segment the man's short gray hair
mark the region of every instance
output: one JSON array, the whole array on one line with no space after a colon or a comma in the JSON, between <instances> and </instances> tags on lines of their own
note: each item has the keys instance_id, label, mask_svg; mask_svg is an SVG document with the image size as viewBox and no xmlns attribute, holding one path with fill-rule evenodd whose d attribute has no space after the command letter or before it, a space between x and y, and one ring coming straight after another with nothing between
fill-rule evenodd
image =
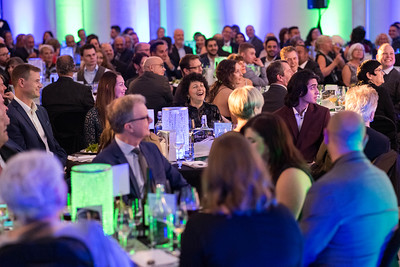
<instances>
[{"instance_id":1,"label":"man's short gray hair","mask_svg":"<svg viewBox=\"0 0 400 267\"><path fill-rule=\"evenodd\" d=\"M141 103L145 104L146 102L145 97L141 95L137 94L133 94L131 95L127 95L114 100L108 105L107 110L107 118L113 131L116 133L123 133L125 124L134 118L133 109L136 103Z\"/></svg>"},{"instance_id":2,"label":"man's short gray hair","mask_svg":"<svg viewBox=\"0 0 400 267\"><path fill-rule=\"evenodd\" d=\"M19 219L23 222L40 220L57 214L66 205L67 191L67 187L64 181L64 175L62 166L58 159L48 153L41 151L32 151L28 152L22 152L9 160L0 177L0 196Z\"/></svg>"}]
</instances>

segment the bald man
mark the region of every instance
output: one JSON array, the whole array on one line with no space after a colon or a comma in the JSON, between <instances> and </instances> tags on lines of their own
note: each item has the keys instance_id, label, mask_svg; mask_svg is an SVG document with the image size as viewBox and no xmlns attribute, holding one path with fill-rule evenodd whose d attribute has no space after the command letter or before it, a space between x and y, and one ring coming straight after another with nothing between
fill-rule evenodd
<instances>
[{"instance_id":1,"label":"bald man","mask_svg":"<svg viewBox=\"0 0 400 267\"><path fill-rule=\"evenodd\" d=\"M172 51L169 55L170 58L175 67L177 68L179 64L181 58L182 58L187 54L193 54L193 51L191 47L187 46L184 45L184 33L182 29L176 29L174 32L173 39L174 37L174 43L172 47Z\"/></svg>"},{"instance_id":2,"label":"bald man","mask_svg":"<svg viewBox=\"0 0 400 267\"><path fill-rule=\"evenodd\" d=\"M397 121L400 117L400 73L394 68L395 60L395 53L393 47L387 43L380 46L377 53L376 59L382 64L382 68L384 73L384 81L383 87L386 88L391 97L395 110Z\"/></svg>"},{"instance_id":3,"label":"bald man","mask_svg":"<svg viewBox=\"0 0 400 267\"><path fill-rule=\"evenodd\" d=\"M153 56L146 59L144 63L144 74L136 79L130 84L129 88L126 92L126 94L139 94L143 95L146 99L146 105L148 109L154 109L155 114L163 108L161 107L166 107L171 106L173 98L171 88L169 84L168 79L164 76L165 70L163 60L159 57Z\"/></svg>"},{"instance_id":4,"label":"bald man","mask_svg":"<svg viewBox=\"0 0 400 267\"><path fill-rule=\"evenodd\" d=\"M363 153L363 148L368 139L363 121L360 115L351 111L342 111L332 117L324 133L325 140L334 165L330 171L313 184L307 195L303 209L302 219L300 225L305 240L304 251L304 267L313 264L320 266L379 266L379 259L398 221L398 213L397 202L393 187L387 175L372 164Z\"/></svg>"}]
</instances>

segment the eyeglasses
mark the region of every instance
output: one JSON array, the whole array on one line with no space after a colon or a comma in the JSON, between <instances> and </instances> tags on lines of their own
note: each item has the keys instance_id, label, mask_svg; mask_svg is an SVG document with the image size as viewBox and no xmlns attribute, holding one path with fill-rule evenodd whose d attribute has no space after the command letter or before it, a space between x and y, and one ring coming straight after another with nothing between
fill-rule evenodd
<instances>
[{"instance_id":1,"label":"eyeglasses","mask_svg":"<svg viewBox=\"0 0 400 267\"><path fill-rule=\"evenodd\" d=\"M147 116L134 119L128 121L125 123L128 123L141 120L147 119L147 121L150 121L151 118L147 115Z\"/></svg>"},{"instance_id":2,"label":"eyeglasses","mask_svg":"<svg viewBox=\"0 0 400 267\"><path fill-rule=\"evenodd\" d=\"M162 68L164 68L164 64L152 64L152 66L158 66Z\"/></svg>"},{"instance_id":3,"label":"eyeglasses","mask_svg":"<svg viewBox=\"0 0 400 267\"><path fill-rule=\"evenodd\" d=\"M202 69L202 65L197 65L199 66L190 67L187 69Z\"/></svg>"}]
</instances>

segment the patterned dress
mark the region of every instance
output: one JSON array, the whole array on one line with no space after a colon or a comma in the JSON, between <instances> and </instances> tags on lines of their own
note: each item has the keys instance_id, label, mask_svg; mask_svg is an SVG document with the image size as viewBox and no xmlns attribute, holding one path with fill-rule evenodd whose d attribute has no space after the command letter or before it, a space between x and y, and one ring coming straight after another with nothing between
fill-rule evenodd
<instances>
[{"instance_id":1,"label":"patterned dress","mask_svg":"<svg viewBox=\"0 0 400 267\"><path fill-rule=\"evenodd\" d=\"M89 110L86 116L84 128L84 132L85 142L87 146L91 144L99 143L100 137L103 130L102 124L101 121L100 116L96 107L93 107L93 108Z\"/></svg>"}]
</instances>

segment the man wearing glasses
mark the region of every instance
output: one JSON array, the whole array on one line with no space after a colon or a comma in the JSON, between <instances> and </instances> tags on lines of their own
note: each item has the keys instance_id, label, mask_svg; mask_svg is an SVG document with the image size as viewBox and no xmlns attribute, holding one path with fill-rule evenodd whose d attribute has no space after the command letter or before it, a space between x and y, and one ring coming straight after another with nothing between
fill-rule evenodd
<instances>
[{"instance_id":1,"label":"man wearing glasses","mask_svg":"<svg viewBox=\"0 0 400 267\"><path fill-rule=\"evenodd\" d=\"M200 57L198 55L188 54L181 58L179 65L183 76L184 77L191 73L195 73L202 74L203 71L202 64L200 61ZM180 93L181 89L181 85L178 85L174 94L174 106L184 106L187 101L187 98L182 98L181 94Z\"/></svg>"},{"instance_id":2,"label":"man wearing glasses","mask_svg":"<svg viewBox=\"0 0 400 267\"><path fill-rule=\"evenodd\" d=\"M150 57L145 60L143 67L145 71L144 74L132 82L129 86L129 88L126 92L126 94L139 94L143 95L146 99L146 105L148 109L154 109L155 114L163 109L161 108L171 106L172 102L172 91L167 79L164 75L165 70L163 60L159 57Z\"/></svg>"},{"instance_id":3,"label":"man wearing glasses","mask_svg":"<svg viewBox=\"0 0 400 267\"><path fill-rule=\"evenodd\" d=\"M115 132L115 139L100 153L94 158L93 163L107 163L113 165L128 163L130 167L129 171L130 183L130 198L142 198L146 195L147 190L157 184L164 184L168 192L170 190L178 190L182 187L187 186L187 182L181 175L176 168L174 168L160 152L155 144L147 142L142 142L143 138L149 135L149 124L152 120L148 115L148 111L145 104L145 98L140 95L127 95L113 101L107 108L107 118L113 131ZM153 180L148 180L146 169L151 169Z\"/></svg>"}]
</instances>

